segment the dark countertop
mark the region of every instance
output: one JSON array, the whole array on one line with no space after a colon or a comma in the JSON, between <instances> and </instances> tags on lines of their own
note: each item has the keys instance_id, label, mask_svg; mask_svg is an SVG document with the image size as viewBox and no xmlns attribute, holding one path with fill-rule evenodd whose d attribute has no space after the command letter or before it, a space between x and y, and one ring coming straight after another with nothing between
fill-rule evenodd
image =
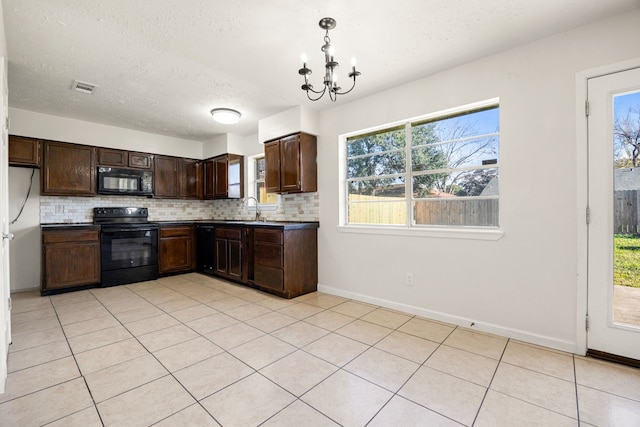
<instances>
[{"instance_id":1,"label":"dark countertop","mask_svg":"<svg viewBox=\"0 0 640 427\"><path fill-rule=\"evenodd\" d=\"M308 222L280 221L268 221L264 222L260 221L244 220L215 220L210 220L177 221L155 221L160 226L187 225L201 225L222 226L261 228L297 229L314 228L319 228L319 222L312 221Z\"/></svg>"},{"instance_id":2,"label":"dark countertop","mask_svg":"<svg viewBox=\"0 0 640 427\"><path fill-rule=\"evenodd\" d=\"M99 229L99 225L96 225L92 223L48 223L46 224L42 224L40 225L41 229L61 229L70 228L68 229L87 227L98 227Z\"/></svg>"},{"instance_id":3,"label":"dark countertop","mask_svg":"<svg viewBox=\"0 0 640 427\"><path fill-rule=\"evenodd\" d=\"M270 221L263 222L261 221L258 222L250 220L215 220L210 220L173 221L150 221L151 224L157 224L162 227L163 226L196 225L226 226L237 227L265 228L294 229L319 228L319 222ZM64 229L73 229L85 227L101 227L92 223L50 223L48 224L41 224L41 230Z\"/></svg>"}]
</instances>

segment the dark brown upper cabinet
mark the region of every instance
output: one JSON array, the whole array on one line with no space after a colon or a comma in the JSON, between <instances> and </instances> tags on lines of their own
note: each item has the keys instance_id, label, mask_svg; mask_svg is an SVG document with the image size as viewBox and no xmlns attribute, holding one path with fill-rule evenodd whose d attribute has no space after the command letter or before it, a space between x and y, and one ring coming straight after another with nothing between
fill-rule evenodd
<instances>
[{"instance_id":1,"label":"dark brown upper cabinet","mask_svg":"<svg viewBox=\"0 0 640 427\"><path fill-rule=\"evenodd\" d=\"M203 169L203 162L200 160L181 158L179 164L178 180L179 184L179 197L189 199L202 199L203 187Z\"/></svg>"},{"instance_id":2,"label":"dark brown upper cabinet","mask_svg":"<svg viewBox=\"0 0 640 427\"><path fill-rule=\"evenodd\" d=\"M29 167L36 168L40 167L40 163L41 141L38 139L26 137L10 135L9 138L9 165L12 166Z\"/></svg>"},{"instance_id":3,"label":"dark brown upper cabinet","mask_svg":"<svg viewBox=\"0 0 640 427\"><path fill-rule=\"evenodd\" d=\"M153 155L146 153L131 152L124 150L105 148L98 148L98 164L102 166L109 166L126 168L145 169L151 169L153 165L152 158L153 160Z\"/></svg>"},{"instance_id":4,"label":"dark brown upper cabinet","mask_svg":"<svg viewBox=\"0 0 640 427\"><path fill-rule=\"evenodd\" d=\"M265 152L265 188L268 193L289 193L312 192L317 191L317 140L315 136L301 132L265 142L264 148Z\"/></svg>"},{"instance_id":5,"label":"dark brown upper cabinet","mask_svg":"<svg viewBox=\"0 0 640 427\"><path fill-rule=\"evenodd\" d=\"M211 159L207 159L204 163L203 178L204 178L203 193L205 199L223 199L244 198L244 157L239 155L231 154L225 154Z\"/></svg>"},{"instance_id":6,"label":"dark brown upper cabinet","mask_svg":"<svg viewBox=\"0 0 640 427\"><path fill-rule=\"evenodd\" d=\"M179 158L166 156L155 156L154 163L154 197L161 198L177 198L179 194L178 176Z\"/></svg>"},{"instance_id":7,"label":"dark brown upper cabinet","mask_svg":"<svg viewBox=\"0 0 640 427\"><path fill-rule=\"evenodd\" d=\"M130 152L128 154L129 159L128 160L128 164L130 168L143 169L153 169L153 161L154 155L148 153Z\"/></svg>"},{"instance_id":8,"label":"dark brown upper cabinet","mask_svg":"<svg viewBox=\"0 0 640 427\"><path fill-rule=\"evenodd\" d=\"M112 149L106 148L98 148L98 165L105 166L121 167L125 168L128 167L128 152L123 150Z\"/></svg>"},{"instance_id":9,"label":"dark brown upper cabinet","mask_svg":"<svg viewBox=\"0 0 640 427\"><path fill-rule=\"evenodd\" d=\"M96 196L96 151L95 147L51 141L43 141L43 159L41 175L41 194L46 195L77 196Z\"/></svg>"}]
</instances>

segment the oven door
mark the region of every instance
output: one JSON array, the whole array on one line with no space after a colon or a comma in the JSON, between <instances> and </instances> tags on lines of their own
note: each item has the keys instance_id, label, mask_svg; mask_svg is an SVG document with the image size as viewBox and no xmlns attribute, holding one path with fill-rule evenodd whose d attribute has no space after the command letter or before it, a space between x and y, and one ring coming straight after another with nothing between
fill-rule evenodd
<instances>
[{"instance_id":1,"label":"oven door","mask_svg":"<svg viewBox=\"0 0 640 427\"><path fill-rule=\"evenodd\" d=\"M108 226L103 226L101 236L101 253L102 271L115 270L147 266L157 266L158 262L158 228L152 226L146 227Z\"/></svg>"}]
</instances>

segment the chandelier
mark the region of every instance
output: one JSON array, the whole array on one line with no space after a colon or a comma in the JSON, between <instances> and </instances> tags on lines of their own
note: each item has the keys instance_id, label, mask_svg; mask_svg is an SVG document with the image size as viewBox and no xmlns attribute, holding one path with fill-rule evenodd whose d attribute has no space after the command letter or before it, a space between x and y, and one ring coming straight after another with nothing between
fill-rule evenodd
<instances>
[{"instance_id":1,"label":"chandelier","mask_svg":"<svg viewBox=\"0 0 640 427\"><path fill-rule=\"evenodd\" d=\"M313 72L307 66L305 57L303 60L303 67L297 72L304 77L304 83L301 87L306 93L309 100L316 101L322 98L327 91L332 102L337 101L337 95L343 95L352 91L355 87L356 79L361 73L356 70L355 65L355 60L352 61L352 70L347 76L353 80L351 88L346 91L340 91L343 89L338 86L336 70L339 66L338 62L334 60L334 50L329 35L329 30L335 28L337 20L327 17L319 20L319 26L326 31L324 38L324 44L321 49L325 56L325 72L323 84L323 88L321 91L315 90L308 80L309 75ZM315 98L313 94L318 95Z\"/></svg>"}]
</instances>

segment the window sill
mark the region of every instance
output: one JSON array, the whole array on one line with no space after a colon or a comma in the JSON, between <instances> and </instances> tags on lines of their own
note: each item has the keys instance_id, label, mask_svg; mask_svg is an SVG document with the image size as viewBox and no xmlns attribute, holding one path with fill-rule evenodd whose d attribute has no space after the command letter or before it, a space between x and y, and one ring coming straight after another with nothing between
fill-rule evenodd
<instances>
[{"instance_id":1,"label":"window sill","mask_svg":"<svg viewBox=\"0 0 640 427\"><path fill-rule=\"evenodd\" d=\"M337 226L337 231L345 233L368 234L419 237L426 237L475 240L482 240L493 241L498 240L504 236L504 232L498 229L488 229L470 228L464 229L442 228L396 227L387 226L387 227L382 226L378 227L351 225Z\"/></svg>"}]
</instances>

